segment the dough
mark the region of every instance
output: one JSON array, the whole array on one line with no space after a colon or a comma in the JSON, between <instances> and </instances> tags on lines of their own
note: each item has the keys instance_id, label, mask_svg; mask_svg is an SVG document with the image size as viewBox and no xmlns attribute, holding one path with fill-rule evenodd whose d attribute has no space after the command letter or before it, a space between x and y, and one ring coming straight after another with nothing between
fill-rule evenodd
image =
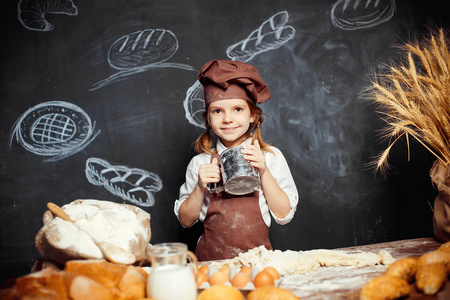
<instances>
[{"instance_id":1,"label":"dough","mask_svg":"<svg viewBox=\"0 0 450 300\"><path fill-rule=\"evenodd\" d=\"M284 251L278 250L267 250L263 245L240 254L237 258L215 262L210 265L220 268L225 265L237 267L250 266L261 270L269 266L276 268L280 275L300 274L316 270L320 267L351 266L362 267L377 265L381 264L388 265L395 261L387 251L380 251L379 253L365 252L348 253L344 251L336 250L324 250L324 249L304 251L296 251L288 250Z\"/></svg>"}]
</instances>

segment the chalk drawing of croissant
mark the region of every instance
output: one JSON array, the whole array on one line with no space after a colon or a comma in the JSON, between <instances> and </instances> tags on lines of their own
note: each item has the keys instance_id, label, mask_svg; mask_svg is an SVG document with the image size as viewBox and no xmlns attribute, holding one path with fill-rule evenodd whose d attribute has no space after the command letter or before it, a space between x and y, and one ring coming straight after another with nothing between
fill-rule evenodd
<instances>
[{"instance_id":1,"label":"chalk drawing of croissant","mask_svg":"<svg viewBox=\"0 0 450 300\"><path fill-rule=\"evenodd\" d=\"M94 84L90 91L95 90L102 87L119 80L122 80L131 75L146 71L152 68L179 68L181 69L195 71L193 67L188 65L177 63L165 63L174 55L178 49L178 41L174 33L169 30L159 29L145 29L125 35L116 40L111 46L108 52L108 62L111 67L119 71L108 78Z\"/></svg>"},{"instance_id":2,"label":"chalk drawing of croissant","mask_svg":"<svg viewBox=\"0 0 450 300\"><path fill-rule=\"evenodd\" d=\"M290 16L287 11L281 11L272 16L261 24L259 28L253 31L243 40L226 48L226 54L231 60L247 62L254 58L257 54L277 49L284 45L285 43L294 38L296 30L291 26L286 25ZM203 87L198 80L187 90L185 98L183 102L183 106L185 111L185 116L189 123L201 128L206 128L203 119L202 114L205 110L203 96Z\"/></svg>"},{"instance_id":3,"label":"chalk drawing of croissant","mask_svg":"<svg viewBox=\"0 0 450 300\"><path fill-rule=\"evenodd\" d=\"M15 123L11 131L9 143L11 149L14 138L28 151L38 155L48 157L44 162L51 162L59 160L74 154L84 149L100 134L101 130L95 131L95 123L92 122L88 114L75 104L63 101L48 101L32 107L22 114Z\"/></svg>"},{"instance_id":4,"label":"chalk drawing of croissant","mask_svg":"<svg viewBox=\"0 0 450 300\"><path fill-rule=\"evenodd\" d=\"M338 0L333 5L330 14L331 21L334 26L343 30L355 30L373 27L390 20L393 16L396 10L396 4L395 0L368 0L364 1L360 0Z\"/></svg>"},{"instance_id":5,"label":"chalk drawing of croissant","mask_svg":"<svg viewBox=\"0 0 450 300\"><path fill-rule=\"evenodd\" d=\"M162 181L157 174L146 171L141 169L118 165L112 165L105 160L93 157L88 159L86 163L85 173L88 180L92 185L102 186L111 193L138 206L146 207L153 206L155 203L154 193L155 193L161 190L163 186Z\"/></svg>"},{"instance_id":6,"label":"chalk drawing of croissant","mask_svg":"<svg viewBox=\"0 0 450 300\"><path fill-rule=\"evenodd\" d=\"M22 25L26 28L30 30L39 31L49 31L53 29L53 25L48 22L45 18L46 13L57 14L63 14L67 15L72 16L78 15L78 9L71 0L20 0L18 4L18 18Z\"/></svg>"}]
</instances>

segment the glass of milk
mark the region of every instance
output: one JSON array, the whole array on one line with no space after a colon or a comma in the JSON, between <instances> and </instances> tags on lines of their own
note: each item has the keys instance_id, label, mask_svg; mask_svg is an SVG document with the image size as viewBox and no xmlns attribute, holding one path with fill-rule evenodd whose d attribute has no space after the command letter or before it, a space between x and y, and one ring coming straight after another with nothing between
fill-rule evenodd
<instances>
[{"instance_id":1,"label":"glass of milk","mask_svg":"<svg viewBox=\"0 0 450 300\"><path fill-rule=\"evenodd\" d=\"M175 299L194 300L197 298L197 286L195 278L198 272L197 261L195 254L188 250L187 245L182 243L162 243L151 246L150 253L151 269L147 283L147 297L159 300L171 300Z\"/></svg>"}]
</instances>

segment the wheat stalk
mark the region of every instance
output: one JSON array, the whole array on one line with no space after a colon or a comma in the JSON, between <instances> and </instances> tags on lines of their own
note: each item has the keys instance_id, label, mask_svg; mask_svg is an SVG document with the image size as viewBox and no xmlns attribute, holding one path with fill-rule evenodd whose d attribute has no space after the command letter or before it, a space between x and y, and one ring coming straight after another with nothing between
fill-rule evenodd
<instances>
[{"instance_id":1,"label":"wheat stalk","mask_svg":"<svg viewBox=\"0 0 450 300\"><path fill-rule=\"evenodd\" d=\"M390 151L395 143L405 136L407 140L409 159L409 141L411 136L421 144L446 166L450 165L450 54L445 31L442 28L434 32L430 31L430 37L419 43L407 44L402 47L404 51L404 65L391 64L387 73L380 75L375 74L371 87L366 94L373 100L377 107L377 111L386 123L381 132L382 139L389 141L388 147L369 164L384 175L389 168L388 159Z\"/></svg>"}]
</instances>

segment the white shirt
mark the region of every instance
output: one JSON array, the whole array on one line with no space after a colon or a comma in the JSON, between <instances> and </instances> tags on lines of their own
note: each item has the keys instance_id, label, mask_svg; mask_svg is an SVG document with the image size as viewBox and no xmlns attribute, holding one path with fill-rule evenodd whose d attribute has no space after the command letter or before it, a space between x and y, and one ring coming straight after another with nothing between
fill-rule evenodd
<instances>
[{"instance_id":1,"label":"white shirt","mask_svg":"<svg viewBox=\"0 0 450 300\"><path fill-rule=\"evenodd\" d=\"M289 223L294 216L298 202L298 192L288 165L282 153L278 148L271 146L270 148L275 154L265 151L265 157L266 165L279 186L287 195L289 199L291 210L285 218L278 218L270 210L263 192L260 187L259 192L259 205L263 219L266 225L270 227L271 221L270 214L277 223L283 225ZM209 164L211 160L211 155L203 153L193 157L189 163L186 172L186 181L180 188L179 195L179 199L175 201L174 208L174 212L179 220L179 209L181 205L193 191L198 182L198 173L200 165L205 164ZM199 218L194 224L199 220L203 222L206 216L210 200L206 192ZM217 144L217 150L219 155L227 149L218 139ZM243 142L243 145L250 144L250 138Z\"/></svg>"}]
</instances>

